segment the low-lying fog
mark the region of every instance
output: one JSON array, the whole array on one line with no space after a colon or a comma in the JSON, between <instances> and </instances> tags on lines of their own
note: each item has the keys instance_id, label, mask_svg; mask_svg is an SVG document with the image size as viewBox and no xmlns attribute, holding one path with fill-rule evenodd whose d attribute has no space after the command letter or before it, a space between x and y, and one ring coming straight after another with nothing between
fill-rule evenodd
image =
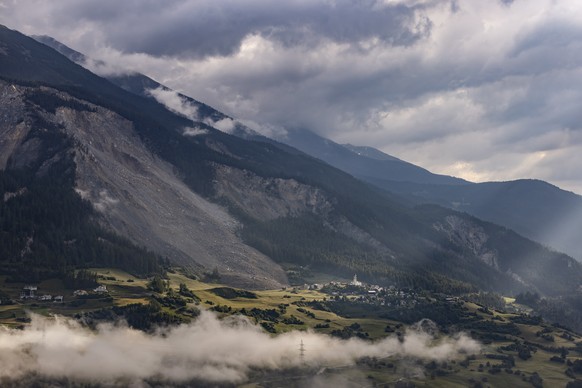
<instances>
[{"instance_id":1,"label":"low-lying fog","mask_svg":"<svg viewBox=\"0 0 582 388\"><path fill-rule=\"evenodd\" d=\"M138 381L154 379L177 383L195 379L218 383L234 383L246 381L248 371L254 368L277 369L299 366L304 362L310 366L329 366L350 364L362 357L412 357L427 360L448 360L480 351L480 344L463 334L436 339L424 330L410 329L399 340L395 335L375 342L356 339L342 340L325 335L297 331L271 336L243 317L230 317L220 321L213 313L203 312L194 323L159 330L153 335L129 328L123 324L102 324L93 332L73 320L61 317L50 319L35 315L30 325L23 330L0 327L0 378L16 378L35 372L43 376L102 382L113 382L119 379ZM303 362L299 349L302 340L305 350Z\"/></svg>"}]
</instances>

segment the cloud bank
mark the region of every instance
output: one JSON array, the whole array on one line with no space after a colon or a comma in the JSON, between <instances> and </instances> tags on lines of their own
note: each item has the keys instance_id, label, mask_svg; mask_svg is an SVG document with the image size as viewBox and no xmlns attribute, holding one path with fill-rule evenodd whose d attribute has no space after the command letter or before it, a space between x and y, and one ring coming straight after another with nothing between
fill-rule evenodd
<instances>
[{"instance_id":1,"label":"cloud bank","mask_svg":"<svg viewBox=\"0 0 582 388\"><path fill-rule=\"evenodd\" d=\"M277 4L266 0L227 1L173 0L159 3L103 0L45 2L41 0L1 0L0 22L29 34L49 34L93 58L112 64L112 68L143 72L170 87L213 106L242 122L256 123L258 128L307 128L340 143L375 146L388 153L440 173L453 174L474 181L540 178L582 194L582 110L578 107L582 96L582 3L575 0L486 0L411 0L317 1L295 0Z\"/></svg>"},{"instance_id":2,"label":"cloud bank","mask_svg":"<svg viewBox=\"0 0 582 388\"><path fill-rule=\"evenodd\" d=\"M138 382L153 379L171 382L184 382L194 379L220 383L238 383L246 381L250 369L282 369L302 365L298 347L303 340L306 350L304 360L310 366L326 366L352 364L357 359L365 356L376 357L412 357L425 360L447 360L480 351L479 344L465 335L436 339L425 331L411 329L401 340L392 337L373 343L355 339L340 340L310 332L290 332L272 337L239 316L219 321L212 313L204 312L194 323L163 330L151 335L120 325L102 324L93 332L68 319L62 318L49 319L33 315L31 324L22 330L0 327L0 378L17 378L33 373L48 377L105 383Z\"/></svg>"}]
</instances>

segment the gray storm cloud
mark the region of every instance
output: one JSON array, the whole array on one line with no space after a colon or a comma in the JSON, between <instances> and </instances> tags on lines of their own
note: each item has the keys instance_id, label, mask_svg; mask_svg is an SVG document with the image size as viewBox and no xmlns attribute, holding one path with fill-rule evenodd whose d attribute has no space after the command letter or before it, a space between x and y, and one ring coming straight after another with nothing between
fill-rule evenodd
<instances>
[{"instance_id":1,"label":"gray storm cloud","mask_svg":"<svg viewBox=\"0 0 582 388\"><path fill-rule=\"evenodd\" d=\"M310 332L290 332L275 336L268 335L244 318L236 317L220 320L212 313L204 312L194 323L162 330L154 334L147 334L122 325L104 324L99 326L96 331L91 331L74 321L63 318L50 319L33 315L31 324L22 330L0 327L0 378L18 378L32 372L48 377L114 383L120 379L138 381L155 378L172 382L178 382L196 379L214 382L243 382L251 368L278 369L301 365L299 345L302 340L306 349L304 361L309 365L333 366L350 364L362 356L385 357L412 357L427 360L447 360L479 352L480 344L465 335L435 339L428 333L416 330L408 331L401 340L391 337L375 342L366 342L358 339L340 340Z\"/></svg>"},{"instance_id":2,"label":"gray storm cloud","mask_svg":"<svg viewBox=\"0 0 582 388\"><path fill-rule=\"evenodd\" d=\"M418 23L415 18L417 9L423 9L423 4L402 5L378 0L348 1L313 1L297 0L282 2L274 2L266 0L226 0L219 2L211 0L174 0L159 2L117 1L113 0L85 1L63 0L48 6L42 0L27 0L29 11L41 14L57 22L75 25L75 29L82 33L96 26L103 29L103 37L106 44L127 53L141 52L158 56L203 57L216 55L227 56L238 51L246 36L256 34L276 40L287 46L294 46L321 40L348 42L376 37L393 45L409 45L430 31L430 23ZM17 1L6 0L1 3L9 10L17 5ZM11 15L13 19L28 17L17 12Z\"/></svg>"}]
</instances>

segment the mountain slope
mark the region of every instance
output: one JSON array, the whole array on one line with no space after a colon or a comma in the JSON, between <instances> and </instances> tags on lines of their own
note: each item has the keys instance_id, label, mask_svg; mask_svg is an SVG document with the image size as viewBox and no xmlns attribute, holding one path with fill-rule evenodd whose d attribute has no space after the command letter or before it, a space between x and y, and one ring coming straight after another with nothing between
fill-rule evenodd
<instances>
[{"instance_id":1,"label":"mountain slope","mask_svg":"<svg viewBox=\"0 0 582 388\"><path fill-rule=\"evenodd\" d=\"M68 277L74 268L99 265L123 268L136 274L145 275L161 271L161 262L157 256L140 248L91 221L94 212L90 204L82 200L74 190L75 168L72 139L58 129L57 124L46 121L43 116L27 109L26 102L20 97L22 87L0 81L0 103L2 115L0 119L0 216L0 267L2 274L9 276L12 281L37 281L48 276Z\"/></svg>"},{"instance_id":2,"label":"mountain slope","mask_svg":"<svg viewBox=\"0 0 582 388\"><path fill-rule=\"evenodd\" d=\"M104 108L88 104L86 111L63 106L56 108L54 112L43 111L30 103L29 97L38 102L40 95L46 100L54 99L69 102L76 101L66 94L53 89L45 88L40 92L35 88L10 85L0 81L0 91L5 110L16 110L15 104L23 103L24 115L39 115L43 121L43 127L53 125L74 144L67 152L74 152L75 178L74 188L83 198L93 204L102 222L118 234L125 236L139 245L160 253L177 263L193 270L200 270L200 266L211 268L227 263L239 278L236 282L242 285L252 285L251 278L259 276L263 279L273 279L277 281L261 282L272 288L287 281L281 270L262 254L243 244L236 235L237 222L221 208L210 203L194 193L176 177L173 167L149 152L135 133L130 122L117 114ZM22 137L15 137L4 131L0 132L3 139L16 140L12 142L3 141L1 153L9 156L9 166L2 165L11 169L30 164L34 150L31 144L37 144L40 151L44 147L31 134L35 129L34 122L25 121L18 126ZM3 122L3 129L15 124ZM224 271L225 277L229 277L229 271Z\"/></svg>"},{"instance_id":3,"label":"mountain slope","mask_svg":"<svg viewBox=\"0 0 582 388\"><path fill-rule=\"evenodd\" d=\"M53 133L69 140L62 144L75 165L74 189L92 203L95 221L141 245L166 254L175 261L192 268L217 266L225 279L258 287L285 283L284 275L274 262L307 266L328 273L345 274L361 273L362 277L384 284L395 284L443 291L460 292L480 288L515 293L526 289L554 295L574 291L582 280L582 267L571 258L552 252L507 230L443 208L407 207L380 191L325 163L285 146L271 142L251 141L223 133L202 122L194 122L171 112L155 101L124 90L74 64L55 51L14 31L0 29L5 55L0 55L1 76L5 79L2 91L7 100L24 107L19 111L2 104L0 117L14 117L3 123L2 154L7 155L5 172L17 171L25 167L30 148L46 149L25 131ZM26 117L39 116L42 121L28 123ZM22 136L14 136L16 129L23 127ZM255 249L241 244L239 237ZM192 136L190 129L197 128L196 136ZM18 72L19 60L23 71Z\"/></svg>"},{"instance_id":4,"label":"mountain slope","mask_svg":"<svg viewBox=\"0 0 582 388\"><path fill-rule=\"evenodd\" d=\"M50 55L45 55L46 46L40 45L28 48L28 39L10 33L4 42L13 44L22 55L38 49L43 60L23 66L23 74L4 64L5 58L1 58L2 70L6 69L11 78L23 77L29 86L31 78L37 82L42 79L79 95L96 90L108 96L108 106L117 100L124 103L123 116L106 108L78 99L62 91L2 82L2 94L7 103L3 104L3 112L18 112L12 121L2 123L6 131L2 133L1 155L5 161L16 160L29 151L27 144L32 144L35 139L26 139L35 123L19 122L25 116L38 115L47 126L57 127L74 142L76 173L75 189L98 210L101 221L117 233L128 237L136 243L162 254L178 264L196 270L219 268L224 280L241 286L274 288L286 283L285 273L268 258L246 245L236 236L237 222L221 208L208 202L188 188L176 175L175 168L148 150L144 142L135 132L134 124L126 118L136 116L143 108L152 109L156 118L169 118L171 122L192 123L169 112L157 102L136 97L58 56L50 49ZM70 79L56 78L52 69L64 74L72 74ZM101 95L90 95L92 102L102 102ZM15 61L16 55L12 55L8 60ZM75 105L88 108L74 109ZM133 105L141 108L129 110ZM20 167L20 163L9 167ZM17 133L12 129L18 127Z\"/></svg>"},{"instance_id":5,"label":"mountain slope","mask_svg":"<svg viewBox=\"0 0 582 388\"><path fill-rule=\"evenodd\" d=\"M335 167L343 170L357 177L364 178L369 177L397 181L420 183L462 185L470 183L461 179L448 176L434 174L424 169L388 155L382 158L377 157L382 153L376 152L373 157L363 153L352 146L343 146L307 130L293 130L288 132L288 135L280 140L308 154L325 161Z\"/></svg>"},{"instance_id":6,"label":"mountain slope","mask_svg":"<svg viewBox=\"0 0 582 388\"><path fill-rule=\"evenodd\" d=\"M477 217L513 229L527 237L570 255L582 261L582 242L579 237L579 232L582 228L582 197L542 181L534 180L522 180L503 182L487 182L477 184L454 178L433 174L428 171L383 153L371 147L358 147L350 145L340 145L308 131L291 131L284 141L303 151L378 187L403 196L413 203L432 203L468 213Z\"/></svg>"},{"instance_id":7,"label":"mountain slope","mask_svg":"<svg viewBox=\"0 0 582 388\"><path fill-rule=\"evenodd\" d=\"M482 219L508 227L527 237L560 251L564 252L582 261L582 242L579 237L579 232L582 228L582 197L574 193L563 190L546 182L537 180L520 180L504 182L489 182L459 186L443 185L415 184L375 179L367 179L367 181L379 187L412 199L417 203L434 203L471 214Z\"/></svg>"},{"instance_id":8,"label":"mountain slope","mask_svg":"<svg viewBox=\"0 0 582 388\"><path fill-rule=\"evenodd\" d=\"M158 89L170 91L170 89L147 76L140 73L130 73L126 74L111 74L105 78L115 85L130 93L147 99L147 100L158 103L150 91ZM85 65L90 59L83 54L72 49L51 37L47 36L32 36L35 40L59 52L73 62L81 66ZM185 95L179 94L177 95L195 108L199 121L205 121L216 122L229 117L203 103ZM245 131L251 131L247 127Z\"/></svg>"}]
</instances>

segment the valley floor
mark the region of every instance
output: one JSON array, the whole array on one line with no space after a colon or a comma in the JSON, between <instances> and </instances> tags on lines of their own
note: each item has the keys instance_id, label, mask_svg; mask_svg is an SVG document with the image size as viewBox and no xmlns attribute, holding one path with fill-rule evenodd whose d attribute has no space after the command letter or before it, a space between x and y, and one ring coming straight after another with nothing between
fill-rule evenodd
<instances>
[{"instance_id":1,"label":"valley floor","mask_svg":"<svg viewBox=\"0 0 582 388\"><path fill-rule=\"evenodd\" d=\"M30 313L44 316L59 315L75 318L90 326L109 319L126 319L131 326L151 332L153 326L140 327L141 318L163 319L160 323L185 324L195 321L202 311L211 311L222 319L234 315L242 315L275 338L297 331L305 333L305 342L294 344L290 354L293 359L286 367L251 366L246 370L244 380L233 384L248 387L293 387L338 385L342 386L457 387L475 386L508 387L564 387L582 377L582 336L561 327L549 325L536 318L522 313L499 311L458 298L401 290L385 290L381 297L348 284L339 285L334 289L314 290L295 288L250 292L192 279L177 271L170 271L165 279L141 279L119 270L96 268L99 283L107 292L98 292L94 289L76 290L67 289L56 279L36 284L36 295L52 295L51 301L34 298L20 299L25 285L7 282L5 277L0 277L0 291L7 296L0 307L0 323L12 333L30 325ZM321 334L343 344L375 344L388 343L406 348L413 333L431 334L428 350L446 343L457 344L458 333L463 332L479 342L480 348L475 354L459 351L437 359L408 352L363 353L348 362L328 361L316 358L311 335ZM416 313L425 313L435 322L425 321L419 326ZM232 382L218 382L210 386L233 386ZM133 306L156 306L145 312ZM1 381L10 383L10 379L0 374ZM55 302L53 296L63 296L63 301ZM397 297L401 303L386 302Z\"/></svg>"}]
</instances>

